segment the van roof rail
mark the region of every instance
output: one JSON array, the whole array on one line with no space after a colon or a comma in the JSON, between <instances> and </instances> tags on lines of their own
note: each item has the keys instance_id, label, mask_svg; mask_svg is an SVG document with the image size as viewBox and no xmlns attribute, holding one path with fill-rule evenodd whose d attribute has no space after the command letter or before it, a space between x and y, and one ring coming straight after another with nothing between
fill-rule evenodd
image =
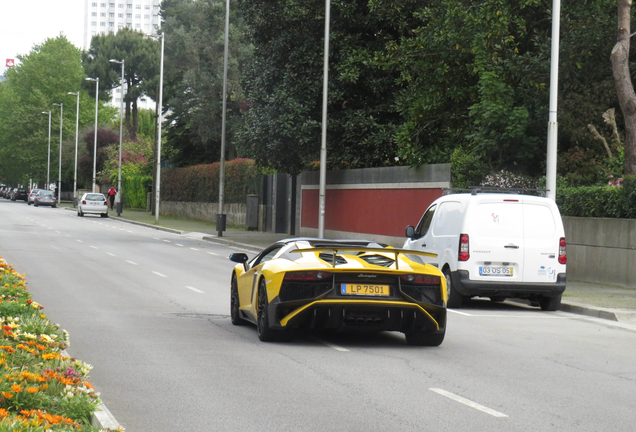
<instances>
[{"instance_id":1,"label":"van roof rail","mask_svg":"<svg viewBox=\"0 0 636 432\"><path fill-rule=\"evenodd\" d=\"M547 196L547 189L528 188L505 188L495 187L475 186L471 186L468 188L449 188L443 189L443 195L462 193L470 193L471 195L475 195L479 193L499 193L514 194L531 195L545 197Z\"/></svg>"}]
</instances>

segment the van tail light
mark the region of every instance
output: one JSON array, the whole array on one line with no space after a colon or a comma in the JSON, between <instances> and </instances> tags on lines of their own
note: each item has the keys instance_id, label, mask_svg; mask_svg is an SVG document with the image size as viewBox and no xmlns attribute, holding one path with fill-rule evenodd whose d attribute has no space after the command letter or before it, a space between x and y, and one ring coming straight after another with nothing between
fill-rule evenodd
<instances>
[{"instance_id":1,"label":"van tail light","mask_svg":"<svg viewBox=\"0 0 636 432\"><path fill-rule=\"evenodd\" d=\"M469 238L468 234L461 234L460 236L459 243L459 247L458 260L461 261L468 261L470 257L469 248Z\"/></svg>"},{"instance_id":2,"label":"van tail light","mask_svg":"<svg viewBox=\"0 0 636 432\"><path fill-rule=\"evenodd\" d=\"M566 264L567 260L566 249L566 242L565 237L561 237L559 241L559 251L558 262L561 264Z\"/></svg>"},{"instance_id":3,"label":"van tail light","mask_svg":"<svg viewBox=\"0 0 636 432\"><path fill-rule=\"evenodd\" d=\"M83 200L82 203L82 205L86 205L86 200Z\"/></svg>"}]
</instances>

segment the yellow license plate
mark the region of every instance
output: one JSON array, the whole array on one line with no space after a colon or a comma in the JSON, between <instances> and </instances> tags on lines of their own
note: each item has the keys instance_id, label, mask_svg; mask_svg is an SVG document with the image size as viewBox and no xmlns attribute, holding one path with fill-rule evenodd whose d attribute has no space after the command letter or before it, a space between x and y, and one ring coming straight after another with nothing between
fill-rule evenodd
<instances>
[{"instance_id":1,"label":"yellow license plate","mask_svg":"<svg viewBox=\"0 0 636 432\"><path fill-rule=\"evenodd\" d=\"M342 283L341 286L341 294L346 295L376 296L390 296L390 286L386 285L359 284L346 284Z\"/></svg>"}]
</instances>

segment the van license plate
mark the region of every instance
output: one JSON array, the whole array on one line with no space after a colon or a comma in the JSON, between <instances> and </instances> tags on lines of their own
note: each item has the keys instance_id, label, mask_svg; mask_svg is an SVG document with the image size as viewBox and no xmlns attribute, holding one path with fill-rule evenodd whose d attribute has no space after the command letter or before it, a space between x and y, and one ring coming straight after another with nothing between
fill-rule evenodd
<instances>
[{"instance_id":1,"label":"van license plate","mask_svg":"<svg viewBox=\"0 0 636 432\"><path fill-rule=\"evenodd\" d=\"M482 266L484 267L479 267L479 272L480 276L513 276L513 267L486 266Z\"/></svg>"}]
</instances>

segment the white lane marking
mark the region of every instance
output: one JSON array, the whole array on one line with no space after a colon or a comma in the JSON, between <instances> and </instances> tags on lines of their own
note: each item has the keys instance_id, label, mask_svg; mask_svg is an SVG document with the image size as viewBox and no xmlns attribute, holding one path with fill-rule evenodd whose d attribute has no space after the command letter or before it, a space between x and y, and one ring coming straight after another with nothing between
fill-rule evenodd
<instances>
[{"instance_id":1,"label":"white lane marking","mask_svg":"<svg viewBox=\"0 0 636 432\"><path fill-rule=\"evenodd\" d=\"M171 243L171 241L167 240L163 240L164 242Z\"/></svg>"},{"instance_id":2,"label":"white lane marking","mask_svg":"<svg viewBox=\"0 0 636 432\"><path fill-rule=\"evenodd\" d=\"M218 254L212 252L208 252L206 253L214 256L218 256Z\"/></svg>"},{"instance_id":3,"label":"white lane marking","mask_svg":"<svg viewBox=\"0 0 636 432\"><path fill-rule=\"evenodd\" d=\"M203 294L205 292L190 286L187 286L185 287L195 292Z\"/></svg>"},{"instance_id":4,"label":"white lane marking","mask_svg":"<svg viewBox=\"0 0 636 432\"><path fill-rule=\"evenodd\" d=\"M184 245L180 244L175 244L175 245L180 247L184 247Z\"/></svg>"},{"instance_id":5,"label":"white lane marking","mask_svg":"<svg viewBox=\"0 0 636 432\"><path fill-rule=\"evenodd\" d=\"M466 316L473 316L473 315L468 313L462 312L452 309L447 309L448 312L450 312Z\"/></svg>"},{"instance_id":6,"label":"white lane marking","mask_svg":"<svg viewBox=\"0 0 636 432\"><path fill-rule=\"evenodd\" d=\"M153 273L161 277L162 277L166 278L167 276L158 272L154 271L151 272Z\"/></svg>"},{"instance_id":7,"label":"white lane marking","mask_svg":"<svg viewBox=\"0 0 636 432\"><path fill-rule=\"evenodd\" d=\"M156 240L160 240L162 239L155 237L151 237Z\"/></svg>"},{"instance_id":8,"label":"white lane marking","mask_svg":"<svg viewBox=\"0 0 636 432\"><path fill-rule=\"evenodd\" d=\"M77 242L82 243L83 243L83 241L78 239L76 239Z\"/></svg>"},{"instance_id":9,"label":"white lane marking","mask_svg":"<svg viewBox=\"0 0 636 432\"><path fill-rule=\"evenodd\" d=\"M508 417L508 415L502 413L492 409L479 404L470 400L454 394L450 392L437 388L430 388L429 390L468 406L488 414L495 417Z\"/></svg>"},{"instance_id":10,"label":"white lane marking","mask_svg":"<svg viewBox=\"0 0 636 432\"><path fill-rule=\"evenodd\" d=\"M132 261L126 260L127 263L134 265L138 265L137 263Z\"/></svg>"},{"instance_id":11,"label":"white lane marking","mask_svg":"<svg viewBox=\"0 0 636 432\"><path fill-rule=\"evenodd\" d=\"M107 255L109 255L113 257L116 257L116 255L112 253L108 252L107 251Z\"/></svg>"},{"instance_id":12,"label":"white lane marking","mask_svg":"<svg viewBox=\"0 0 636 432\"><path fill-rule=\"evenodd\" d=\"M61 234L61 232L60 231L56 231L56 233Z\"/></svg>"},{"instance_id":13,"label":"white lane marking","mask_svg":"<svg viewBox=\"0 0 636 432\"><path fill-rule=\"evenodd\" d=\"M195 251L199 251L199 249L191 247L188 249Z\"/></svg>"},{"instance_id":14,"label":"white lane marking","mask_svg":"<svg viewBox=\"0 0 636 432\"><path fill-rule=\"evenodd\" d=\"M127 230L128 233L134 233L131 231Z\"/></svg>"},{"instance_id":15,"label":"white lane marking","mask_svg":"<svg viewBox=\"0 0 636 432\"><path fill-rule=\"evenodd\" d=\"M349 350L347 349L331 343L319 338L313 338L314 340L338 351L343 352L349 352Z\"/></svg>"},{"instance_id":16,"label":"white lane marking","mask_svg":"<svg viewBox=\"0 0 636 432\"><path fill-rule=\"evenodd\" d=\"M89 246L91 247L89 248L98 249L98 247L93 246Z\"/></svg>"}]
</instances>

